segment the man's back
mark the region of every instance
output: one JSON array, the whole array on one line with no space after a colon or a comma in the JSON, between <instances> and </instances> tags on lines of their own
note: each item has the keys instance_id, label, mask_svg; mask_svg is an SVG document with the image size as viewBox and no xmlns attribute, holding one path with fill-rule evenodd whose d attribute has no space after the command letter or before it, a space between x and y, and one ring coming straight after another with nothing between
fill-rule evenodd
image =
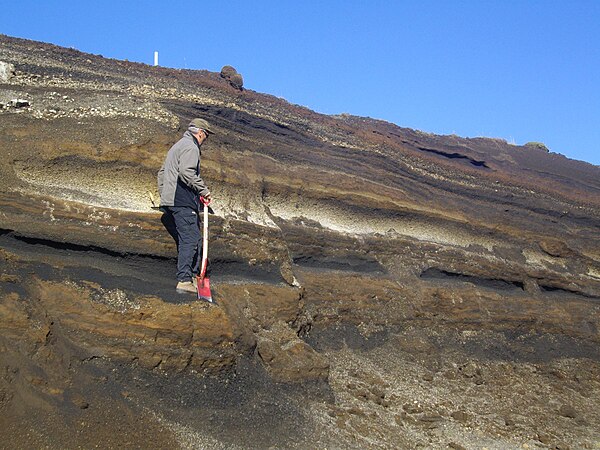
<instances>
[{"instance_id":1,"label":"man's back","mask_svg":"<svg viewBox=\"0 0 600 450\"><path fill-rule=\"evenodd\" d=\"M191 133L188 130L179 141L173 145L167 154L164 164L158 173L158 185L161 206L185 206L198 209L198 195L203 195L203 191L208 191L203 181L199 176L200 168L200 149L196 141Z\"/></svg>"}]
</instances>

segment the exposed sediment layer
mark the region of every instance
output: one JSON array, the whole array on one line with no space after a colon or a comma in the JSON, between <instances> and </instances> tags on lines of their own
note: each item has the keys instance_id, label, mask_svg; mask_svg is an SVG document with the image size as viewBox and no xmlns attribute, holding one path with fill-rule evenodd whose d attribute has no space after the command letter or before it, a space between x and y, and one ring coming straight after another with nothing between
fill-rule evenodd
<instances>
[{"instance_id":1,"label":"exposed sediment layer","mask_svg":"<svg viewBox=\"0 0 600 450\"><path fill-rule=\"evenodd\" d=\"M297 432L257 441L266 445L290 447L293 440L361 447L449 444L426 434L444 420L458 442L474 439L452 415L467 390L449 386L447 380L465 379L494 396L502 391L491 374L503 373L526 390L525 366L506 366L459 349L461 335L488 349L497 338L506 354L537 355L544 345L532 344L529 354L522 341L573 343L573 353L559 351L537 368L541 371L556 363L567 377L588 359L592 367L576 385L586 398L560 396L584 407L598 397L597 345L600 333L600 167L495 139L432 135L367 118L322 115L268 95L233 89L215 73L159 68L113 60L58 47L0 36L0 60L13 64L17 73L0 87L0 103L14 97L28 99L29 107L0 109L0 344L5 375L0 382L0 412L13 434L29 411L87 409L71 386L94 379L122 377L117 383L136 400L106 387L89 394L109 398L125 414L139 415L157 437L166 431L184 448L185 437L206 429L193 420L193 401L183 395L184 409L171 414L168 408L149 413L148 399L132 380L144 378L160 393L172 379L197 388L198 373L231 381L238 373L252 387L260 380L273 393L289 400L288 406L275 399L266 410L302 420ZM155 175L166 153L193 116L204 116L217 131L202 148L202 171L215 197L210 223L214 294L220 306L201 305L173 293L176 248L150 204L156 196ZM496 431L475 401L461 418L487 435L479 444L509 446L533 437L531 420L494 439ZM431 397L422 411L404 408L406 385L385 373L389 368L425 380L450 396L450 405ZM580 416L581 430L571 434L570 443L592 442L597 415ZM233 442L219 429L202 443L216 448L249 444L241 431ZM198 397L238 418L238 413L203 394ZM257 401L223 387L224 399ZM259 430L285 429L264 415ZM441 356L443 335L450 338L447 351L462 362ZM478 369L467 366L469 357L482 358ZM300 401L304 388L312 390L304 407ZM277 387L279 382L298 383L305 387ZM558 418L553 426L570 431Z\"/></svg>"}]
</instances>

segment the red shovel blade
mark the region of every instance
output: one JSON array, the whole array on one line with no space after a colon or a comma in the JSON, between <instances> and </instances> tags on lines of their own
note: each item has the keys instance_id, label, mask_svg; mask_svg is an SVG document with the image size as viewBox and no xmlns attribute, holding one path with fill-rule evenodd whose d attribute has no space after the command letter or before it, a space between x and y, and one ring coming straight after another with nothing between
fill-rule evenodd
<instances>
[{"instance_id":1,"label":"red shovel blade","mask_svg":"<svg viewBox=\"0 0 600 450\"><path fill-rule=\"evenodd\" d=\"M197 278L197 283L198 299L213 303L212 297L210 289L210 280L206 276L202 278L199 275Z\"/></svg>"}]
</instances>

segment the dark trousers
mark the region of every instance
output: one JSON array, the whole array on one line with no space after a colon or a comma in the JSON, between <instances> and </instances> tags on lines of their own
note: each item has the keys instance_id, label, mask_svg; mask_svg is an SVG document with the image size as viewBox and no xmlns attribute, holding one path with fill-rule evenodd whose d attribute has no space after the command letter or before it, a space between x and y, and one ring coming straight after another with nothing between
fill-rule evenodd
<instances>
[{"instance_id":1,"label":"dark trousers","mask_svg":"<svg viewBox=\"0 0 600 450\"><path fill-rule=\"evenodd\" d=\"M163 214L161 221L169 233L176 242L178 254L177 269L177 281L191 281L198 273L201 260L202 250L201 252L202 242L200 228L200 221L197 211L189 207L163 207Z\"/></svg>"}]
</instances>

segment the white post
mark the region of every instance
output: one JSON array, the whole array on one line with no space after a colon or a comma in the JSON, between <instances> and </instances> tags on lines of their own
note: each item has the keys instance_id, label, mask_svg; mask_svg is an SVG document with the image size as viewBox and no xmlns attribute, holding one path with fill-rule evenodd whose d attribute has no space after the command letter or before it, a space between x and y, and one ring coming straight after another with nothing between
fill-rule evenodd
<instances>
[{"instance_id":1,"label":"white post","mask_svg":"<svg viewBox=\"0 0 600 450\"><path fill-rule=\"evenodd\" d=\"M158 51L155 51L154 54L154 66L158 66Z\"/></svg>"}]
</instances>

